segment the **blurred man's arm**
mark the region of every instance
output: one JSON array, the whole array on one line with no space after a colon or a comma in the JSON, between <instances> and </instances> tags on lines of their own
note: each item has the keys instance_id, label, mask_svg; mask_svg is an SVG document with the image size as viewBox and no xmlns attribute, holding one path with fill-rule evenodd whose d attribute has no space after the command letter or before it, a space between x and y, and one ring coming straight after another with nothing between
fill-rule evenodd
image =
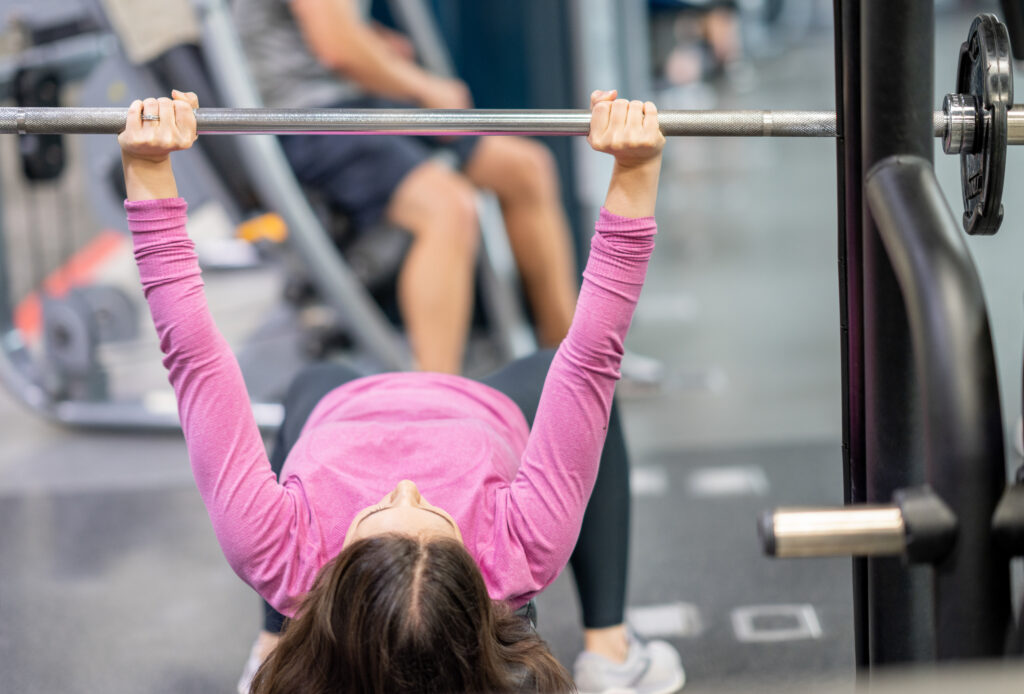
<instances>
[{"instance_id":1,"label":"blurred man's arm","mask_svg":"<svg viewBox=\"0 0 1024 694\"><path fill-rule=\"evenodd\" d=\"M467 108L470 104L469 92L461 81L441 78L430 74L415 63L397 54L385 40L361 17L353 0L291 0L291 9L313 55L323 64L358 84L367 92L378 96L414 102L428 108Z\"/></svg>"}]
</instances>

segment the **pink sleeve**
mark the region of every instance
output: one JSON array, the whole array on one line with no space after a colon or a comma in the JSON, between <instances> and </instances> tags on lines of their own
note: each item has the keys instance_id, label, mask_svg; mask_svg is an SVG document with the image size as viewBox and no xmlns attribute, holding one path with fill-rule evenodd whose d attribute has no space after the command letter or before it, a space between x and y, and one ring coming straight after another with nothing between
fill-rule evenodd
<instances>
[{"instance_id":1,"label":"pink sleeve","mask_svg":"<svg viewBox=\"0 0 1024 694\"><path fill-rule=\"evenodd\" d=\"M178 407L194 477L225 557L237 574L280 610L291 612L289 598L308 591L319 565L311 535L310 515L301 501L301 492L278 484L269 463L237 360L215 325L207 305L194 246L185 230L187 204L180 198L125 203L142 285L165 357L163 361L177 398Z\"/></svg>"},{"instance_id":2,"label":"pink sleeve","mask_svg":"<svg viewBox=\"0 0 1024 694\"><path fill-rule=\"evenodd\" d=\"M634 219L619 217L602 208L596 229L572 326L557 352L547 376L527 447L510 493L508 512L510 530L524 547L538 588L551 583L568 561L579 534L584 511L592 491L605 438L614 389L623 352L623 343L644 281L656 231L654 217Z\"/></svg>"}]
</instances>

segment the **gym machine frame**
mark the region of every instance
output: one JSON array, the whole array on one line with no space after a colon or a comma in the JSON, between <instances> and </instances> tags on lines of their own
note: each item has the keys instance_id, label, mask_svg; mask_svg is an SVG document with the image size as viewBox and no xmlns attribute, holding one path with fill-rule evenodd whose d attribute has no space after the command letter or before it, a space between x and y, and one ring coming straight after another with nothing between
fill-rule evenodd
<instances>
[{"instance_id":1,"label":"gym machine frame","mask_svg":"<svg viewBox=\"0 0 1024 694\"><path fill-rule=\"evenodd\" d=\"M779 509L762 517L760 529L767 553L776 556L852 556L857 663L862 667L894 663L1000 657L1006 652L1011 624L1009 559L1024 552L1024 479L1006 487L1006 463L995 357L980 279L933 173L931 129L925 115L932 101L934 12L932 0L909 0L899 3L864 3L836 0L836 78L838 114L839 248L843 390L844 509ZM966 229L973 233L994 233L1001 219L1002 172L999 133L988 129L1012 98L1007 30L990 14L976 17L959 59L957 89L983 98L993 121L984 124L987 162L961 155ZM944 107L956 111L957 96L948 96ZM930 565L931 576L911 564Z\"/></svg>"},{"instance_id":2,"label":"gym machine frame","mask_svg":"<svg viewBox=\"0 0 1024 694\"><path fill-rule=\"evenodd\" d=\"M242 138L237 151L265 205L283 216L290 230L290 242L323 297L324 304L344 318L354 340L383 369L403 369L411 366L411 354L397 330L389 323L343 258L337 253L272 137ZM47 365L36 359L14 325L10 289L4 266L9 257L0 238L0 382L33 411L59 424L91 428L174 430L179 427L173 402L164 397L113 400L85 398L53 391ZM201 21L201 45L205 57L219 68L211 75L221 96L232 103L253 107L259 104L226 4L219 0L206 0L197 4ZM103 27L90 27L88 35L75 36L21 52L9 61L0 61L0 93L10 96L5 90L19 69L30 67L56 71L64 82L80 79L100 60L117 51L118 39ZM492 256L482 256L479 271L481 299L488 305L499 352L508 359L536 347L532 335L524 330L508 278L513 262L508 251L500 258L500 243ZM282 410L278 402L253 402L254 413L261 429L272 430L281 422ZM424 36L416 41L422 53L426 41L429 54L438 54L436 37ZM482 223L486 246L497 243L493 238L488 242L488 228ZM495 213L484 206L481 215ZM502 259L507 267L494 265ZM86 329L76 321L73 327Z\"/></svg>"}]
</instances>

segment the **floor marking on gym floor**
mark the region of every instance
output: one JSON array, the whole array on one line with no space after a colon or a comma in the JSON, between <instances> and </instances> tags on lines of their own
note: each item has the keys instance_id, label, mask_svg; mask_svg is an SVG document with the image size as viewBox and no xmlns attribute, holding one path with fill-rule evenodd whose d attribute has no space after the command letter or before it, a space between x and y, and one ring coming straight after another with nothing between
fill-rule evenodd
<instances>
[{"instance_id":1,"label":"floor marking on gym floor","mask_svg":"<svg viewBox=\"0 0 1024 694\"><path fill-rule=\"evenodd\" d=\"M822 630L814 607L808 604L784 604L780 605L757 605L737 608L732 611L731 618L736 639L741 642L778 642L802 640L815 640L821 638Z\"/></svg>"},{"instance_id":2,"label":"floor marking on gym floor","mask_svg":"<svg viewBox=\"0 0 1024 694\"><path fill-rule=\"evenodd\" d=\"M746 496L764 496L768 492L769 484L763 468L752 465L747 466L720 466L697 469L690 473L687 480L687 489L691 496L708 498Z\"/></svg>"},{"instance_id":3,"label":"floor marking on gym floor","mask_svg":"<svg viewBox=\"0 0 1024 694\"><path fill-rule=\"evenodd\" d=\"M678 602L668 604L629 608L626 614L627 622L641 635L647 637L697 637L705 630L698 608L691 604Z\"/></svg>"},{"instance_id":4,"label":"floor marking on gym floor","mask_svg":"<svg viewBox=\"0 0 1024 694\"><path fill-rule=\"evenodd\" d=\"M650 466L636 466L630 470L630 488L633 496L638 497L664 496L669 489L669 482L666 470L662 467Z\"/></svg>"}]
</instances>

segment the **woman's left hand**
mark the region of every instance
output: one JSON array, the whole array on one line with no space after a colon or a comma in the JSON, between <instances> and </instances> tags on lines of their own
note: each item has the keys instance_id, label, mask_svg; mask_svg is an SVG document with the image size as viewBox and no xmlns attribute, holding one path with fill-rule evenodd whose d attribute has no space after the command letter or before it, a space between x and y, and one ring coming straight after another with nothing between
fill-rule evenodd
<instances>
[{"instance_id":1,"label":"woman's left hand","mask_svg":"<svg viewBox=\"0 0 1024 694\"><path fill-rule=\"evenodd\" d=\"M653 162L653 166L660 166L660 160L666 137L660 131L657 108L653 102L629 101L617 98L617 90L593 92L591 96L591 122L587 140L594 150L611 154L615 157L617 164L624 167L635 167Z\"/></svg>"},{"instance_id":2,"label":"woman's left hand","mask_svg":"<svg viewBox=\"0 0 1024 694\"><path fill-rule=\"evenodd\" d=\"M617 98L617 90L607 91L595 91L591 96L591 123L587 140L596 151L612 154L615 158L615 164L604 207L614 214L634 218L654 215L665 136L660 131L657 107L651 102L629 101Z\"/></svg>"},{"instance_id":3,"label":"woman's left hand","mask_svg":"<svg viewBox=\"0 0 1024 694\"><path fill-rule=\"evenodd\" d=\"M159 163L166 161L171 152L190 148L198 136L194 110L199 108L197 95L192 92L186 93L174 90L171 98L150 98L143 101L136 100L130 105L125 130L117 137L124 158Z\"/></svg>"}]
</instances>

